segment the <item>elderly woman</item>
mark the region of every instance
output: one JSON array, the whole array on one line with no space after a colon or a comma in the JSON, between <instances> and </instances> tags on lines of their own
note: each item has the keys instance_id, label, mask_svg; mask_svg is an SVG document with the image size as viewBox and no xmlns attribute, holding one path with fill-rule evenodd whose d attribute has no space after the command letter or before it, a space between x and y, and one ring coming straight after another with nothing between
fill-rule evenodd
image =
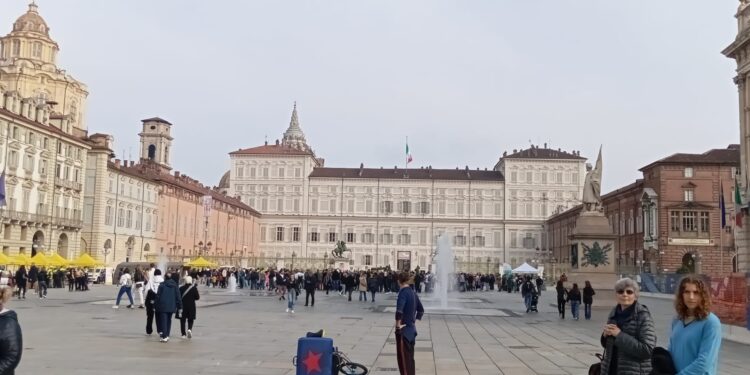
<instances>
[{"instance_id":1,"label":"elderly woman","mask_svg":"<svg viewBox=\"0 0 750 375\"><path fill-rule=\"evenodd\" d=\"M633 279L625 278L616 282L614 289L616 293L617 304L610 313L601 337L601 343L605 350L601 368L601 375L615 374L620 375L648 375L651 371L651 360L652 352L656 344L656 338L653 319L647 307L638 302L639 288L637 283Z\"/></svg>"},{"instance_id":2,"label":"elderly woman","mask_svg":"<svg viewBox=\"0 0 750 375\"><path fill-rule=\"evenodd\" d=\"M7 309L7 303L11 298L13 292L11 288L7 287L0 287L0 374L13 375L16 368L20 362L22 353L22 334L20 326L18 322L16 313L14 311Z\"/></svg>"},{"instance_id":3,"label":"elderly woman","mask_svg":"<svg viewBox=\"0 0 750 375\"><path fill-rule=\"evenodd\" d=\"M717 374L718 357L722 339L721 321L711 311L711 299L708 288L702 279L692 276L687 276L681 280L675 299L675 306L677 317L673 320L669 348L678 374Z\"/></svg>"}]
</instances>

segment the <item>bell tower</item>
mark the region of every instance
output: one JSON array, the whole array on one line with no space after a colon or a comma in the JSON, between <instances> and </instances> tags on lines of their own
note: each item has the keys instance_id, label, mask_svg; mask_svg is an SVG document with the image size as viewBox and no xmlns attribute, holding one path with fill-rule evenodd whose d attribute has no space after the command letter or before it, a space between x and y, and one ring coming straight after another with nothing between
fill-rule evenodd
<instances>
[{"instance_id":1,"label":"bell tower","mask_svg":"<svg viewBox=\"0 0 750 375\"><path fill-rule=\"evenodd\" d=\"M171 169L170 158L171 146L173 138L171 136L171 128L172 124L165 120L158 117L142 120L143 125L142 132L139 134L141 146L140 158L142 162L150 162L160 166L163 170L167 172Z\"/></svg>"}]
</instances>

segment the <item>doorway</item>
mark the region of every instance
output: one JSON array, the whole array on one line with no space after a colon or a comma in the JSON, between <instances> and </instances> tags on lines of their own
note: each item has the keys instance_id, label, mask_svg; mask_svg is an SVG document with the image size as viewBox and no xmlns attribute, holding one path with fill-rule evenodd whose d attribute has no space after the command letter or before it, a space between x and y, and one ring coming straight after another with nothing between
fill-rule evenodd
<instances>
[{"instance_id":1,"label":"doorway","mask_svg":"<svg viewBox=\"0 0 750 375\"><path fill-rule=\"evenodd\" d=\"M411 252L407 251L398 251L397 258L397 269L400 271L407 271L407 272L411 270Z\"/></svg>"}]
</instances>

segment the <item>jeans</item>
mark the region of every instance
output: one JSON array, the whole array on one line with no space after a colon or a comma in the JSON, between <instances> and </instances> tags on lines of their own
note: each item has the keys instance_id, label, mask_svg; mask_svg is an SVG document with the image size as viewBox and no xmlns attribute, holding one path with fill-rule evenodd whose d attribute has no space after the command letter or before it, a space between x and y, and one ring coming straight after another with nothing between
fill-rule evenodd
<instances>
[{"instance_id":1,"label":"jeans","mask_svg":"<svg viewBox=\"0 0 750 375\"><path fill-rule=\"evenodd\" d=\"M294 288L289 288L287 292L287 299L288 309L293 310L294 310L294 304L297 296L296 295L296 289Z\"/></svg>"},{"instance_id":2,"label":"jeans","mask_svg":"<svg viewBox=\"0 0 750 375\"><path fill-rule=\"evenodd\" d=\"M123 294L127 294L128 297L131 305L133 304L132 290L131 292L132 287L126 286L121 286L116 299L116 305L119 306L121 298Z\"/></svg>"},{"instance_id":3,"label":"jeans","mask_svg":"<svg viewBox=\"0 0 750 375\"><path fill-rule=\"evenodd\" d=\"M367 292L365 291L360 291L359 296L359 301L362 301L364 297L364 300L366 303L367 299Z\"/></svg>"},{"instance_id":4,"label":"jeans","mask_svg":"<svg viewBox=\"0 0 750 375\"><path fill-rule=\"evenodd\" d=\"M46 297L47 293L47 286L45 281L39 281L38 286L38 290L39 296L40 298L45 297Z\"/></svg>"},{"instance_id":5,"label":"jeans","mask_svg":"<svg viewBox=\"0 0 750 375\"><path fill-rule=\"evenodd\" d=\"M170 336L172 319L172 314L174 313L168 312L157 312L159 321L158 328L162 328L161 338L166 338Z\"/></svg>"},{"instance_id":6,"label":"jeans","mask_svg":"<svg viewBox=\"0 0 750 375\"><path fill-rule=\"evenodd\" d=\"M579 309L580 301L571 301L571 312L574 319L578 320L579 318Z\"/></svg>"},{"instance_id":7,"label":"jeans","mask_svg":"<svg viewBox=\"0 0 750 375\"><path fill-rule=\"evenodd\" d=\"M136 285L136 292L138 293L140 304L140 306L144 306L144 287L145 283L143 282L138 282L134 285Z\"/></svg>"},{"instance_id":8,"label":"jeans","mask_svg":"<svg viewBox=\"0 0 750 375\"><path fill-rule=\"evenodd\" d=\"M584 304L584 308L585 318L586 320L590 320L591 318L591 312L592 304L588 303L586 304Z\"/></svg>"},{"instance_id":9,"label":"jeans","mask_svg":"<svg viewBox=\"0 0 750 375\"><path fill-rule=\"evenodd\" d=\"M333 289L336 291L340 292L340 280L333 280Z\"/></svg>"},{"instance_id":10,"label":"jeans","mask_svg":"<svg viewBox=\"0 0 750 375\"><path fill-rule=\"evenodd\" d=\"M371 300L373 304L375 302L375 298L376 290L372 289L374 290L369 291L371 292Z\"/></svg>"},{"instance_id":11,"label":"jeans","mask_svg":"<svg viewBox=\"0 0 750 375\"><path fill-rule=\"evenodd\" d=\"M527 311L527 312L531 309L531 305L532 297L531 293L527 293L524 297L524 301Z\"/></svg>"}]
</instances>

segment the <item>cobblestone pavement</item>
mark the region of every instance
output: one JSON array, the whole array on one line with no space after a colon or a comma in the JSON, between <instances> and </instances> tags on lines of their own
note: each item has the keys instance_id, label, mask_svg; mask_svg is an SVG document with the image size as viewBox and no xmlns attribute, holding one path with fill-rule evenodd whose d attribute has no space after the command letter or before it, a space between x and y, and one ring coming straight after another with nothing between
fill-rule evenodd
<instances>
[{"instance_id":1,"label":"cobblestone pavement","mask_svg":"<svg viewBox=\"0 0 750 375\"><path fill-rule=\"evenodd\" d=\"M303 298L294 315L285 313L286 304L270 294L241 291L234 293L201 287L202 294L192 341L179 339L179 321L173 321L171 342L160 344L158 338L145 336L145 311L138 309L111 309L117 290L111 286L94 286L90 292L68 292L64 290L50 290L49 299L40 300L31 296L25 301L12 300L9 307L17 311L24 331L24 355L17 374L181 373L189 374L295 374L291 360L296 351L296 340L306 332L322 328L351 359L369 366L372 374L397 374L392 308L395 303L395 294L378 294L376 303L358 302L356 292L351 303L337 294L318 293L315 307L305 307ZM537 314L525 314L520 295L494 292L474 292L454 295L451 302L464 309L442 311L447 314L428 314L418 325L419 334L415 352L418 374L584 374L600 350L598 339L608 307L594 307L594 318L590 321L559 320L551 292L543 292ZM720 369L722 374L750 374L749 346L724 341L721 352ZM670 301L644 298L640 300L649 306L656 320L660 346L666 346L672 310ZM429 298L424 298L429 312L435 312Z\"/></svg>"}]
</instances>

